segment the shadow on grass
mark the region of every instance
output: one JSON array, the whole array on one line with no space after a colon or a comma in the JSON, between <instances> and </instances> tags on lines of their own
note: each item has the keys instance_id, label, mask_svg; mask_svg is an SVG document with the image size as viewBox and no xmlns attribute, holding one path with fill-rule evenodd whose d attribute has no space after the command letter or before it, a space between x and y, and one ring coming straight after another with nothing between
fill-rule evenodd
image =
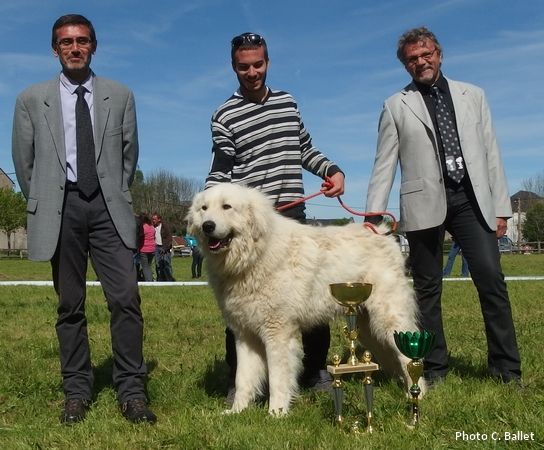
<instances>
[{"instance_id":1,"label":"shadow on grass","mask_svg":"<svg viewBox=\"0 0 544 450\"><path fill-rule=\"evenodd\" d=\"M486 367L480 364L475 366L474 362L470 358L462 356L449 356L450 370L457 375L462 378L471 378L481 380L491 377Z\"/></svg>"},{"instance_id":2,"label":"shadow on grass","mask_svg":"<svg viewBox=\"0 0 544 450\"><path fill-rule=\"evenodd\" d=\"M94 378L93 401L96 401L99 393L106 389L114 388L112 380L113 372L113 359L111 356L101 361L101 363L93 368ZM157 366L157 360L146 361L148 376ZM145 395L149 398L147 390L147 384L146 382L145 391Z\"/></svg>"},{"instance_id":3,"label":"shadow on grass","mask_svg":"<svg viewBox=\"0 0 544 450\"><path fill-rule=\"evenodd\" d=\"M215 398L222 398L226 397L229 385L228 375L229 371L229 367L224 359L220 359L214 358L214 361L208 364L203 378L198 383L200 388L204 390L208 396Z\"/></svg>"}]
</instances>

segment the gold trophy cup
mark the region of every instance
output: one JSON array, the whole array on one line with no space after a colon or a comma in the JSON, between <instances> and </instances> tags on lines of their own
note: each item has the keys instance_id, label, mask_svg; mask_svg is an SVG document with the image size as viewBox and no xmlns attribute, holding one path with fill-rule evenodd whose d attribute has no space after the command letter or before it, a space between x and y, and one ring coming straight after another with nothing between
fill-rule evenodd
<instances>
[{"instance_id":1,"label":"gold trophy cup","mask_svg":"<svg viewBox=\"0 0 544 450\"><path fill-rule=\"evenodd\" d=\"M335 409L335 422L339 425L343 425L344 419L342 415L343 391L343 383L341 378L342 374L364 373L363 384L367 410L367 432L372 432L373 383L371 373L379 369L379 366L371 361L372 356L369 351L364 351L363 360L359 361L356 355L356 343L358 335L357 322L357 309L370 295L372 291L372 284L352 282L346 283L329 284L331 294L338 304L343 306L347 324L344 328L344 332L349 342L350 355L346 363L341 363L340 355L334 355L333 364L327 366L327 370L333 377L333 397ZM356 421L352 427L353 432L359 432L359 425Z\"/></svg>"}]
</instances>

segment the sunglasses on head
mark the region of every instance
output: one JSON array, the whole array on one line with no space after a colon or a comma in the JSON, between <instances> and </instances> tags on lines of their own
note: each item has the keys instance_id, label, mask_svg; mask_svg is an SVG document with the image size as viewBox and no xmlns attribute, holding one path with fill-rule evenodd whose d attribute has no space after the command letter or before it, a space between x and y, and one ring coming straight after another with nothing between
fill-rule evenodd
<instances>
[{"instance_id":1,"label":"sunglasses on head","mask_svg":"<svg viewBox=\"0 0 544 450\"><path fill-rule=\"evenodd\" d=\"M243 45L259 46L264 45L265 41L263 37L257 34L253 33L245 33L240 35L233 38L231 42L232 48L235 49L240 47Z\"/></svg>"}]
</instances>

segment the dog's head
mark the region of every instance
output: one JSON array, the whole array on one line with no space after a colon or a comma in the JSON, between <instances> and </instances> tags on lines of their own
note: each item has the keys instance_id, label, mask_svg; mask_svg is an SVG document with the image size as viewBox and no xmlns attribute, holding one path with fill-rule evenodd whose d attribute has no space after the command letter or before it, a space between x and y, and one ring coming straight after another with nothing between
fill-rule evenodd
<instances>
[{"instance_id":1,"label":"dog's head","mask_svg":"<svg viewBox=\"0 0 544 450\"><path fill-rule=\"evenodd\" d=\"M213 259L224 258L223 265L233 266L235 259L246 261L253 258L259 247L259 243L265 233L269 231L271 224L270 215L276 214L269 200L259 191L239 185L230 183L221 183L199 193L194 197L187 216L189 233L198 237L199 243L205 254Z\"/></svg>"}]
</instances>

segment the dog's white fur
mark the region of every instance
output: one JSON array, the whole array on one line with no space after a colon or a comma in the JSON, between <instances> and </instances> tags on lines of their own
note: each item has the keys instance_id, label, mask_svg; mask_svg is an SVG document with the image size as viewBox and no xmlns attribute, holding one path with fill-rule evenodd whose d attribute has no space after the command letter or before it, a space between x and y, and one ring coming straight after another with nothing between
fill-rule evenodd
<instances>
[{"instance_id":1,"label":"dog's white fur","mask_svg":"<svg viewBox=\"0 0 544 450\"><path fill-rule=\"evenodd\" d=\"M189 233L196 236L205 255L211 284L226 324L234 331L237 352L236 392L231 412L238 412L244 409L261 393L267 380L270 394L268 411L272 414L286 414L298 388L297 381L303 354L300 336L301 331L326 322L344 310L330 296L329 283L362 282L374 284L372 293L359 312L360 339L386 372L402 376L407 386L411 385L406 369L407 359L395 347L393 331L417 330L417 309L411 285L404 273L404 259L394 238L376 234L360 224L324 227L303 225L276 212L265 196L257 190L226 182L196 194L187 217Z\"/></svg>"}]
</instances>

